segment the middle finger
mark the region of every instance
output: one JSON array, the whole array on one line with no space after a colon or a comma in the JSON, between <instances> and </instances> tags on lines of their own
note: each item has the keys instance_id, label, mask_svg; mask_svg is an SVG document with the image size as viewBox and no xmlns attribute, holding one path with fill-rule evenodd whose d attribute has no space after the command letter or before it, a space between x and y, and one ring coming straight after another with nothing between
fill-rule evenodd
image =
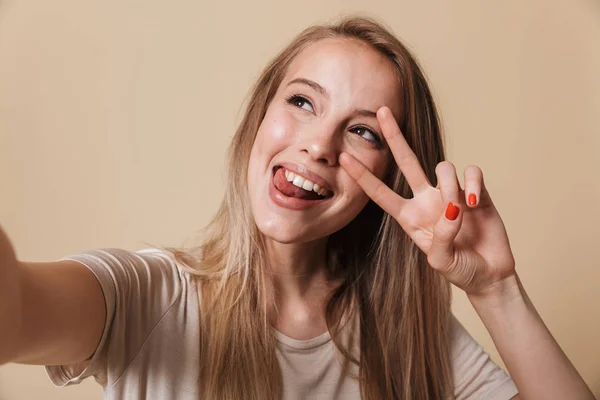
<instances>
[{"instance_id":1,"label":"middle finger","mask_svg":"<svg viewBox=\"0 0 600 400\"><path fill-rule=\"evenodd\" d=\"M426 175L423 170L417 157L406 141L391 112L388 107L381 107L377 112L377 116L381 126L384 136L399 167L406 179L414 194L421 192L431 186Z\"/></svg>"}]
</instances>

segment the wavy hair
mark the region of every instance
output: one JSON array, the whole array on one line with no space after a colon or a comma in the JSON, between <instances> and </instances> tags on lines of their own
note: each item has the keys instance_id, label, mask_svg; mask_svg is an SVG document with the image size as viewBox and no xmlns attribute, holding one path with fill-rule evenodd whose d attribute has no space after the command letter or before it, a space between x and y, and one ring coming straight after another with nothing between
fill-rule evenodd
<instances>
[{"instance_id":1,"label":"wavy hair","mask_svg":"<svg viewBox=\"0 0 600 400\"><path fill-rule=\"evenodd\" d=\"M360 41L384 55L394 65L400 83L403 112L398 123L431 183L436 184L435 166L445 158L438 114L425 77L415 57L383 24L371 18L344 17L334 23L310 27L302 32L268 64L253 87L243 118L228 149L226 192L217 213L203 231L200 243L188 248L164 248L195 277L201 309L201 361L199 383L206 398L224 400L250 399L254 400L279 399L282 392L282 376L276 356L276 338L268 319L267 305L272 299L273 290L266 258L264 237L255 224L250 207L247 179L249 157L258 129L291 61L310 44L326 38L344 38ZM358 380L362 398L366 400L397 399L444 399L452 396L452 370L450 355L450 285L428 265L426 258L393 218L370 200L362 211L346 226L330 236L327 245L328 267L332 276L340 278L342 284L331 293L326 306L327 326L336 347L345 357L344 370ZM384 182L404 198L412 198L411 190L393 160L388 165ZM350 367L359 372L350 374Z\"/></svg>"}]
</instances>

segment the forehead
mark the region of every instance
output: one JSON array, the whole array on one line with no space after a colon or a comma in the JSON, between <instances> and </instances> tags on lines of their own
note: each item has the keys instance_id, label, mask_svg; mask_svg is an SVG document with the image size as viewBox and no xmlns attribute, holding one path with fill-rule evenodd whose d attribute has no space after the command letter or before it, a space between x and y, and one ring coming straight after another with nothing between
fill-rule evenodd
<instances>
[{"instance_id":1,"label":"forehead","mask_svg":"<svg viewBox=\"0 0 600 400\"><path fill-rule=\"evenodd\" d=\"M328 38L320 40L309 45L298 54L289 65L283 84L300 77L312 80L323 86L329 95L331 101L341 106L376 109L384 105L389 107L398 118L400 111L400 87L397 70L389 59L379 52L368 45L355 39L335 38Z\"/></svg>"}]
</instances>

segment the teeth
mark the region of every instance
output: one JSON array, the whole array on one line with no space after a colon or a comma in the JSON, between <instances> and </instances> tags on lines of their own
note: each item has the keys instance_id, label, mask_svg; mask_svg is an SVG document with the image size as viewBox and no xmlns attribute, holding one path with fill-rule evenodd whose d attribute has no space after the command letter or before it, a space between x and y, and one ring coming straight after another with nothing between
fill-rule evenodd
<instances>
[{"instance_id":1,"label":"teeth","mask_svg":"<svg viewBox=\"0 0 600 400\"><path fill-rule=\"evenodd\" d=\"M301 177L296 175L293 179L292 184L294 184L294 185L302 188L304 183L304 179Z\"/></svg>"},{"instance_id":2,"label":"teeth","mask_svg":"<svg viewBox=\"0 0 600 400\"><path fill-rule=\"evenodd\" d=\"M321 188L318 184L312 182L300 176L295 174L291 171L285 170L285 174L286 180L290 182L294 185L308 191L313 191L322 196L324 196L327 194L327 190L325 188Z\"/></svg>"}]
</instances>

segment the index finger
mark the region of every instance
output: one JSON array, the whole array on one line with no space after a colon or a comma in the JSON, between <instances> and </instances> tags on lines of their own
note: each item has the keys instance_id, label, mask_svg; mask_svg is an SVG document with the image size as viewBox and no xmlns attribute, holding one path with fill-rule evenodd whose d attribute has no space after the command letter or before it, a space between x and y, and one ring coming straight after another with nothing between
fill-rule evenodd
<instances>
[{"instance_id":1,"label":"index finger","mask_svg":"<svg viewBox=\"0 0 600 400\"><path fill-rule=\"evenodd\" d=\"M385 138L388 144L400 170L406 179L414 194L418 193L426 189L431 185L426 175L423 170L417 157L408 144L398 126L390 109L384 106L377 111L377 117L382 129Z\"/></svg>"},{"instance_id":2,"label":"index finger","mask_svg":"<svg viewBox=\"0 0 600 400\"><path fill-rule=\"evenodd\" d=\"M341 153L339 157L339 163L346 171L361 187L369 197L385 211L393 217L397 217L407 200L396 193L369 171L363 164L348 153Z\"/></svg>"}]
</instances>

